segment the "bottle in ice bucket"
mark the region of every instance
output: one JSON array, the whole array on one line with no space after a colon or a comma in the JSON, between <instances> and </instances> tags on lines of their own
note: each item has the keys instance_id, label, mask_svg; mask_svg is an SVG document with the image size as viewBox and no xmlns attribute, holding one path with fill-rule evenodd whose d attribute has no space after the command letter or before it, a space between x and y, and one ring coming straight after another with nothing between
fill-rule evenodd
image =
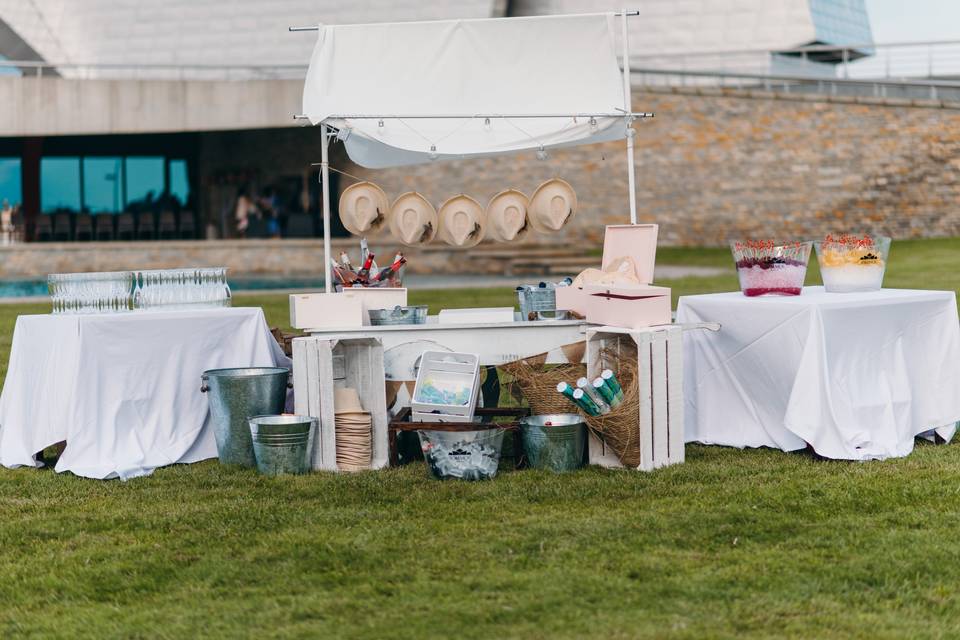
<instances>
[{"instance_id":1,"label":"bottle in ice bucket","mask_svg":"<svg viewBox=\"0 0 960 640\"><path fill-rule=\"evenodd\" d=\"M378 273L376 279L378 282L397 277L402 266L406 263L406 259L401 253L397 253L394 262L389 266Z\"/></svg>"},{"instance_id":2,"label":"bottle in ice bucket","mask_svg":"<svg viewBox=\"0 0 960 640\"><path fill-rule=\"evenodd\" d=\"M340 255L340 266L344 269L352 271L353 269L349 256L346 251L342 251Z\"/></svg>"},{"instance_id":3,"label":"bottle in ice bucket","mask_svg":"<svg viewBox=\"0 0 960 640\"><path fill-rule=\"evenodd\" d=\"M366 282L369 280L370 270L372 266L375 255L372 253L368 253L360 270L357 274L358 278L361 282Z\"/></svg>"},{"instance_id":4,"label":"bottle in ice bucket","mask_svg":"<svg viewBox=\"0 0 960 640\"><path fill-rule=\"evenodd\" d=\"M358 281L357 274L351 270L343 268L337 261L331 259L331 265L333 274L340 284L348 288Z\"/></svg>"}]
</instances>

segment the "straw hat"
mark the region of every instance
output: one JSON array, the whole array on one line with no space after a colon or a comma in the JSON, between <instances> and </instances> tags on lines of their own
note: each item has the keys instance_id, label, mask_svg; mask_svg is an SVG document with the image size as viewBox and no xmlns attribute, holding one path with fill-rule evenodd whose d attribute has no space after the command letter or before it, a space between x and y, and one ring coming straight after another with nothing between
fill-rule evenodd
<instances>
[{"instance_id":1,"label":"straw hat","mask_svg":"<svg viewBox=\"0 0 960 640\"><path fill-rule=\"evenodd\" d=\"M376 184L369 182L358 182L346 188L341 195L339 202L339 215L344 226L351 234L360 235L370 231L376 231L386 223L386 217L389 212L389 200L385 192Z\"/></svg>"},{"instance_id":2,"label":"straw hat","mask_svg":"<svg viewBox=\"0 0 960 640\"><path fill-rule=\"evenodd\" d=\"M407 192L398 197L391 208L389 225L391 233L405 245L411 246L430 243L437 233L439 222L438 214L435 209L425 197L416 192Z\"/></svg>"},{"instance_id":3,"label":"straw hat","mask_svg":"<svg viewBox=\"0 0 960 640\"><path fill-rule=\"evenodd\" d=\"M497 242L508 242L521 239L527 235L531 228L527 213L529 201L523 193L514 189L508 189L497 194L491 199L486 208L488 229L488 236Z\"/></svg>"},{"instance_id":4,"label":"straw hat","mask_svg":"<svg viewBox=\"0 0 960 640\"><path fill-rule=\"evenodd\" d=\"M570 221L576 213L578 207L576 194L570 184L560 178L554 178L543 183L538 187L530 199L528 210L529 220L536 231L546 233L558 231Z\"/></svg>"},{"instance_id":5,"label":"straw hat","mask_svg":"<svg viewBox=\"0 0 960 640\"><path fill-rule=\"evenodd\" d=\"M438 213L440 223L438 233L439 238L446 243L453 246L464 248L472 247L480 243L485 234L487 218L484 208L473 197L462 194L447 199L441 206Z\"/></svg>"},{"instance_id":6,"label":"straw hat","mask_svg":"<svg viewBox=\"0 0 960 640\"><path fill-rule=\"evenodd\" d=\"M334 388L334 414L368 413L362 407L357 390L353 388Z\"/></svg>"}]
</instances>

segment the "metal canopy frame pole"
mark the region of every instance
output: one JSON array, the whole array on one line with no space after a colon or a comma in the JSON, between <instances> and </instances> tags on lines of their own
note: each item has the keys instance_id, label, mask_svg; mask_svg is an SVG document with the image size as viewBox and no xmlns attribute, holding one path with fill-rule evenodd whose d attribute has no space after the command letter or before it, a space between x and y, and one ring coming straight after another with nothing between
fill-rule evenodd
<instances>
[{"instance_id":1,"label":"metal canopy frame pole","mask_svg":"<svg viewBox=\"0 0 960 640\"><path fill-rule=\"evenodd\" d=\"M628 24L627 20L628 14L627 9L622 9L622 36L624 107L626 114L625 118L626 130L628 185L630 214L630 224L637 224L635 172L635 132L633 128L632 105L632 96L630 76L629 45Z\"/></svg>"},{"instance_id":2,"label":"metal canopy frame pole","mask_svg":"<svg viewBox=\"0 0 960 640\"><path fill-rule=\"evenodd\" d=\"M319 31L319 25L310 25L308 26L288 26L288 32L302 32ZM613 14L618 17L622 16L627 17L634 17L640 14L639 10L624 10L621 12ZM864 45L865 46L873 46L872 44Z\"/></svg>"},{"instance_id":3,"label":"metal canopy frame pole","mask_svg":"<svg viewBox=\"0 0 960 640\"><path fill-rule=\"evenodd\" d=\"M332 289L331 255L330 210L329 165L329 127L325 124L321 124L322 143L321 148L321 163L320 180L322 184L323 212L323 225L325 289L326 293L330 293Z\"/></svg>"}]
</instances>

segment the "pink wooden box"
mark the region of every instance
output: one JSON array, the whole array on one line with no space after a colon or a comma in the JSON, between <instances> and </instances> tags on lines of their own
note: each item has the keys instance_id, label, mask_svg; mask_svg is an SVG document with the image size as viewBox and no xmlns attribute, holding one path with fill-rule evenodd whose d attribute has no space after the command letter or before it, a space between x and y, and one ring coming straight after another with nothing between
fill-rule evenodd
<instances>
[{"instance_id":1,"label":"pink wooden box","mask_svg":"<svg viewBox=\"0 0 960 640\"><path fill-rule=\"evenodd\" d=\"M556 309L570 310L584 316L589 323L637 329L671 322L671 293L669 288L651 285L654 271L658 229L657 224L640 224L636 225L611 225L606 228L601 268L606 268L617 258L628 256L634 259L637 269L637 276L641 284L614 286L590 285L582 287L561 287L556 290Z\"/></svg>"}]
</instances>

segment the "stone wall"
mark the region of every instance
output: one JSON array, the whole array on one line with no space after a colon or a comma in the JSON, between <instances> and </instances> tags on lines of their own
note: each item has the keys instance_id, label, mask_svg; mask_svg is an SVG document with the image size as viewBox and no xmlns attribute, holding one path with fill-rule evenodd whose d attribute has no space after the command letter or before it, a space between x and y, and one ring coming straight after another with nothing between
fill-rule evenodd
<instances>
[{"instance_id":1,"label":"stone wall","mask_svg":"<svg viewBox=\"0 0 960 640\"><path fill-rule=\"evenodd\" d=\"M898 237L960 236L960 109L897 106L893 101L863 104L811 98L778 99L775 94L761 98L744 95L695 95L634 92L634 108L656 112L656 118L637 124L637 196L640 221L660 223L662 245L719 245L735 236L816 238L828 232L865 232L886 234ZM548 161L538 161L532 153L492 159L463 161L374 172L348 164L350 173L375 181L393 197L412 189L423 193L436 204L462 191L485 203L496 191L513 186L530 195L540 181L556 176L568 180L578 192L580 211L573 224L559 234L535 238L540 243L600 242L603 224L629 222L624 143L611 143L551 152Z\"/></svg>"},{"instance_id":2,"label":"stone wall","mask_svg":"<svg viewBox=\"0 0 960 640\"><path fill-rule=\"evenodd\" d=\"M291 240L242 240L117 242L27 243L0 247L0 280L37 279L52 273L106 271L201 266L227 266L231 276L250 277L299 277L320 278L324 275L323 239L295 239ZM450 271L450 265L455 264L460 272L502 274L505 269L495 260L464 260L462 251L438 244L406 251L409 261L406 273L439 274ZM355 239L334 239L331 246L334 256L347 249L356 262L359 252ZM371 247L384 252L390 257L397 243Z\"/></svg>"}]
</instances>

